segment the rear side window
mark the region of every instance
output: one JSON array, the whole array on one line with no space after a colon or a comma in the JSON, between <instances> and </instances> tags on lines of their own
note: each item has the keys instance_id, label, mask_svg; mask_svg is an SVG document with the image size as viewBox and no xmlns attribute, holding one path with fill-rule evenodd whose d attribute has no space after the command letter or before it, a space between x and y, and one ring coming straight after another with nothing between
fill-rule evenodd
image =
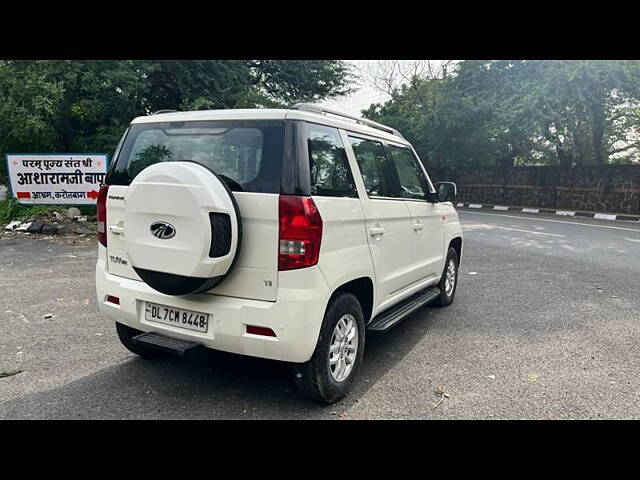
<instances>
[{"instance_id":1,"label":"rear side window","mask_svg":"<svg viewBox=\"0 0 640 480\"><path fill-rule=\"evenodd\" d=\"M368 196L392 196L389 183L388 170L388 164L383 145L381 142L349 136L349 139L361 173L365 187Z\"/></svg>"},{"instance_id":2,"label":"rear side window","mask_svg":"<svg viewBox=\"0 0 640 480\"><path fill-rule=\"evenodd\" d=\"M429 191L427 180L418 162L418 160L410 149L391 145L388 146L391 157L399 182L399 197L404 198L425 200L426 193Z\"/></svg>"},{"instance_id":3,"label":"rear side window","mask_svg":"<svg viewBox=\"0 0 640 480\"><path fill-rule=\"evenodd\" d=\"M309 155L311 190L312 195L339 197L357 197L357 193L345 150L337 129L313 124L307 124L307 142Z\"/></svg>"},{"instance_id":4,"label":"rear side window","mask_svg":"<svg viewBox=\"0 0 640 480\"><path fill-rule=\"evenodd\" d=\"M275 121L267 122L235 121L199 121L195 122L169 122L138 124L133 124L127 134L113 169L106 180L107 184L129 185L135 176L146 167L159 162L182 161L194 161L212 170L224 180L232 191L249 192L279 193L284 135L284 123Z\"/></svg>"}]
</instances>

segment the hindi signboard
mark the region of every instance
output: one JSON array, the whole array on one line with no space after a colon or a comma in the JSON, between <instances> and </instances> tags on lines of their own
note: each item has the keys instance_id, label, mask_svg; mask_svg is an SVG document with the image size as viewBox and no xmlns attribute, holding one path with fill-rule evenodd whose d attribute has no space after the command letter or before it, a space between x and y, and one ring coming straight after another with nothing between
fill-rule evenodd
<instances>
[{"instance_id":1,"label":"hindi signboard","mask_svg":"<svg viewBox=\"0 0 640 480\"><path fill-rule=\"evenodd\" d=\"M108 154L7 154L6 158L8 175L12 194L23 205L48 204L96 205L99 188L104 179L108 164Z\"/></svg>"}]
</instances>

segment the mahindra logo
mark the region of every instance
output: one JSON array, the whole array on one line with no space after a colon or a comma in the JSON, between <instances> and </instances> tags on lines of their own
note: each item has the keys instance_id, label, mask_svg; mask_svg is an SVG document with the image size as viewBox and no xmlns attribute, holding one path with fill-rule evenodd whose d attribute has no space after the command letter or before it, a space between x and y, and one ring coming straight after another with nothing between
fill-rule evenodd
<instances>
[{"instance_id":1,"label":"mahindra logo","mask_svg":"<svg viewBox=\"0 0 640 480\"><path fill-rule=\"evenodd\" d=\"M157 238L162 239L169 239L174 237L176 233L175 228L170 224L166 222L158 221L151 224L150 229L151 233Z\"/></svg>"}]
</instances>

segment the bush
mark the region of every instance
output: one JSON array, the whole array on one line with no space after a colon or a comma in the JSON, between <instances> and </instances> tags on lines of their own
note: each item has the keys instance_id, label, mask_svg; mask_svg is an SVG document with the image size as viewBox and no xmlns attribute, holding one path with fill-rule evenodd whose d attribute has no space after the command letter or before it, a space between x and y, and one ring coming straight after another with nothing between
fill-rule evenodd
<instances>
[{"instance_id":1,"label":"bush","mask_svg":"<svg viewBox=\"0 0 640 480\"><path fill-rule=\"evenodd\" d=\"M17 209L21 206L12 198L8 198L1 202L0 203L0 221L5 223L11 221L17 214Z\"/></svg>"},{"instance_id":2,"label":"bush","mask_svg":"<svg viewBox=\"0 0 640 480\"><path fill-rule=\"evenodd\" d=\"M57 211L61 213L71 206L57 205L36 205L32 206L20 205L15 198L8 198L4 201L0 202L0 222L7 223L13 220L23 221L29 218L37 217ZM78 207L83 215L96 215L96 206L81 206Z\"/></svg>"}]
</instances>

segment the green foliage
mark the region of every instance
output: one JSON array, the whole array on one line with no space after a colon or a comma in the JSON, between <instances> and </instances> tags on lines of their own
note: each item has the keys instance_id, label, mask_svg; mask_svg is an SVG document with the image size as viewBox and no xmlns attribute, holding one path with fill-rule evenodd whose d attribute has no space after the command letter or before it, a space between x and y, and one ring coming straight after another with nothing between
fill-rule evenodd
<instances>
[{"instance_id":1,"label":"green foliage","mask_svg":"<svg viewBox=\"0 0 640 480\"><path fill-rule=\"evenodd\" d=\"M316 101L346 93L350 79L347 66L341 61L323 61L169 60L148 61L120 60L109 61L29 60L0 60L0 154L26 152L112 152L126 127L132 118L163 109L186 110L225 108L281 107L297 101ZM0 162L0 183L7 183L3 158Z\"/></svg>"},{"instance_id":2,"label":"green foliage","mask_svg":"<svg viewBox=\"0 0 640 480\"><path fill-rule=\"evenodd\" d=\"M20 206L14 198L8 198L1 202L0 203L0 222L6 223L14 219L17 213Z\"/></svg>"},{"instance_id":3,"label":"green foliage","mask_svg":"<svg viewBox=\"0 0 640 480\"><path fill-rule=\"evenodd\" d=\"M32 217L37 217L55 211L61 211L66 208L62 206L46 205L25 206L20 204L13 198L8 198L0 203L0 222L7 223L14 220L18 220L23 221Z\"/></svg>"},{"instance_id":4,"label":"green foliage","mask_svg":"<svg viewBox=\"0 0 640 480\"><path fill-rule=\"evenodd\" d=\"M457 140L446 135L454 130L449 126L452 119L443 114L444 106L448 100L445 94L449 84L449 79L425 79L416 77L393 93L391 100L383 105L373 105L363 112L364 116L396 128L412 143L424 162L437 168L444 168L446 161L443 152L450 151L458 146Z\"/></svg>"},{"instance_id":5,"label":"green foliage","mask_svg":"<svg viewBox=\"0 0 640 480\"><path fill-rule=\"evenodd\" d=\"M454 75L435 79L414 78L399 90L383 105L375 105L364 112L365 116L398 128L411 140L422 159L437 171L450 171L484 165L496 165L508 168L515 165L577 165L638 162L640 158L638 128L640 124L640 61L490 61L460 61Z\"/></svg>"},{"instance_id":6,"label":"green foliage","mask_svg":"<svg viewBox=\"0 0 640 480\"><path fill-rule=\"evenodd\" d=\"M8 198L0 202L0 223L7 223L14 220L24 221L30 218L36 218L43 215L52 213L56 211L61 213L72 205L34 205L32 206L19 204L15 198ZM96 206L79 206L82 215L92 216L96 215Z\"/></svg>"},{"instance_id":7,"label":"green foliage","mask_svg":"<svg viewBox=\"0 0 640 480\"><path fill-rule=\"evenodd\" d=\"M332 96L344 95L349 92L347 79L352 72L344 62L336 61L310 60L290 60L286 61L268 60L258 60L248 62L253 85L264 94L268 102L280 103L285 105L300 102L317 102Z\"/></svg>"}]
</instances>

